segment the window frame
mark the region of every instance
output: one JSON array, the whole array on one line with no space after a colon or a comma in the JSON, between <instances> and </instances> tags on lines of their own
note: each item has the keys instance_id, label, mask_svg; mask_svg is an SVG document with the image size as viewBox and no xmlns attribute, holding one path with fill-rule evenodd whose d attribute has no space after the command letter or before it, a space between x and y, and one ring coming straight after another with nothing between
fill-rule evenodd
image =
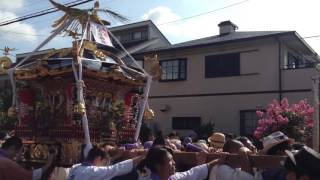
<instances>
[{"instance_id":1,"label":"window frame","mask_svg":"<svg viewBox=\"0 0 320 180\"><path fill-rule=\"evenodd\" d=\"M149 33L147 29L143 30L141 30L141 40L147 40L149 37Z\"/></svg>"},{"instance_id":2,"label":"window frame","mask_svg":"<svg viewBox=\"0 0 320 180\"><path fill-rule=\"evenodd\" d=\"M164 82L179 81L183 81L187 80L187 58L173 58L175 59L170 59L162 60L159 62L162 69L163 69L163 63L168 62L178 61L178 78L176 79L162 79L162 75L159 81L160 82ZM181 70L182 72L181 67L181 62L184 62L184 72L185 76L183 77L181 77Z\"/></svg>"},{"instance_id":3,"label":"window frame","mask_svg":"<svg viewBox=\"0 0 320 180\"><path fill-rule=\"evenodd\" d=\"M140 31L135 31L133 32L132 33L132 40L135 41L142 40L142 32ZM139 34L139 38L135 38L136 33L137 34Z\"/></svg>"},{"instance_id":4,"label":"window frame","mask_svg":"<svg viewBox=\"0 0 320 180\"><path fill-rule=\"evenodd\" d=\"M256 111L258 110L254 109L248 109L246 110L241 110L239 111L240 121L240 135L243 136L250 136L254 135L255 128L259 127L258 126L258 122L260 118L256 115ZM257 117L256 126L257 127L253 128L253 130L252 134L247 134L246 129L245 122L246 120L244 116L246 115L244 114L249 112L253 112ZM265 112L265 110L261 110L259 111Z\"/></svg>"},{"instance_id":5,"label":"window frame","mask_svg":"<svg viewBox=\"0 0 320 180\"><path fill-rule=\"evenodd\" d=\"M182 116L176 117L176 116L171 118L171 128L174 130L196 130L201 126L202 122L202 118L199 116ZM181 127L177 127L177 121L181 121L184 120L183 125ZM188 120L194 120L199 122L192 123L188 122ZM195 125L196 124L198 125Z\"/></svg>"},{"instance_id":6,"label":"window frame","mask_svg":"<svg viewBox=\"0 0 320 180\"><path fill-rule=\"evenodd\" d=\"M302 68L314 68L314 63L308 61L301 56L297 54L290 52L292 51L287 51L285 64L284 67L285 70L304 69ZM294 59L293 63L290 64L289 61L290 60Z\"/></svg>"},{"instance_id":7,"label":"window frame","mask_svg":"<svg viewBox=\"0 0 320 180\"><path fill-rule=\"evenodd\" d=\"M205 68L204 74L206 79L215 78L228 77L237 76L241 76L241 53L239 52L235 52L233 53L218 54L212 55L208 55L204 57L204 70ZM220 63L220 67L221 65L222 67L221 63L222 63L228 60L225 59L221 57L230 55L228 56L236 55L238 58L236 62L237 68L233 69L237 72L232 74L224 73L229 71L218 72L214 75L210 75L214 73L209 73L208 69L209 70L210 69L208 66L209 61L218 61L215 63ZM215 59L208 59L211 57L218 57ZM219 67L220 70L223 68ZM222 74L217 74L220 73ZM224 66L226 66L225 64ZM230 61L229 62L230 64Z\"/></svg>"}]
</instances>

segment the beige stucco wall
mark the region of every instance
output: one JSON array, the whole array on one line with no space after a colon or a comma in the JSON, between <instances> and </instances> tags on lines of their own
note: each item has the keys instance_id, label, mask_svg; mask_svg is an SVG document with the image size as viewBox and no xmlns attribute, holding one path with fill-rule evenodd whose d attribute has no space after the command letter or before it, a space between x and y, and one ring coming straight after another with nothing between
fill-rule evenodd
<instances>
[{"instance_id":1,"label":"beige stucco wall","mask_svg":"<svg viewBox=\"0 0 320 180\"><path fill-rule=\"evenodd\" d=\"M227 47L223 47L199 48L195 49L178 51L173 53L172 52L159 54L160 60L179 58L187 58L187 81L163 82L154 82L152 85L151 96L175 95L184 94L220 93L246 91L261 91L274 90L278 88L278 84L274 82L278 75L278 47L276 42L270 40L263 44L260 42L235 44ZM213 78L205 78L205 56L219 54L231 53L234 52L243 52L240 57L241 65L240 70L241 76Z\"/></svg>"},{"instance_id":2,"label":"beige stucco wall","mask_svg":"<svg viewBox=\"0 0 320 180\"><path fill-rule=\"evenodd\" d=\"M283 89L285 90L304 89L311 89L312 87L312 77L320 73L316 71L315 68L306 68L304 69L298 69L284 70L282 71L283 77Z\"/></svg>"},{"instance_id":3,"label":"beige stucco wall","mask_svg":"<svg viewBox=\"0 0 320 180\"><path fill-rule=\"evenodd\" d=\"M255 41L236 43L226 45L214 46L203 48L184 49L162 53L158 54L161 60L180 58L187 58L187 81L159 82L152 82L150 105L156 114L155 122L164 133L169 133L172 129L172 117L178 117L197 116L201 117L203 123L211 121L215 123L216 130L240 134L240 110L253 110L257 108L266 108L271 101L279 98L279 43L274 39L266 39ZM289 97L290 102L296 102L301 99L307 99L312 105L313 95L311 90L312 86L311 76L317 73L312 69L297 69L293 70L282 70L282 89L286 91L297 90L305 90L301 92L282 93L282 97ZM242 52L240 58L240 72L242 76L213 78L205 79L205 56L210 55L229 53ZM286 53L286 48L283 44L281 47L281 65L283 68L284 62L284 56ZM258 94L244 94L246 95L235 94L242 92L254 92ZM163 109L166 105L170 107L166 113L159 110ZM176 95L193 95L193 97L188 96L182 97L173 97ZM162 96L170 96L172 97L158 98ZM186 135L189 131L181 131ZM198 95L211 94L206 96L200 96ZM234 93L234 95L227 94Z\"/></svg>"},{"instance_id":4,"label":"beige stucco wall","mask_svg":"<svg viewBox=\"0 0 320 180\"><path fill-rule=\"evenodd\" d=\"M252 110L258 107L264 107L272 100L279 96L276 94L256 94L254 95L240 95L218 96L196 97L172 98L150 99L150 106L155 110L156 116L156 121L158 125L165 133L169 133L172 129L172 117L176 116L179 117L198 116L202 118L202 123L206 123L211 121L215 123L215 128L220 131L226 132L230 132L234 133L239 134L240 130L240 110ZM168 105L170 108L168 112L161 112L160 110L164 105Z\"/></svg>"},{"instance_id":5,"label":"beige stucco wall","mask_svg":"<svg viewBox=\"0 0 320 180\"><path fill-rule=\"evenodd\" d=\"M284 93L283 96L284 97L288 98L290 104L294 103L298 103L300 100L305 99L306 99L309 104L313 105L313 92L311 91L309 92L302 92L288 93Z\"/></svg>"},{"instance_id":6,"label":"beige stucco wall","mask_svg":"<svg viewBox=\"0 0 320 180\"><path fill-rule=\"evenodd\" d=\"M242 95L217 96L197 97L170 98L150 99L150 107L155 110L156 116L155 121L159 127L166 134L172 131L172 117L179 117L198 116L202 118L202 123L206 123L211 121L215 123L216 130L226 132L230 132L238 134L240 133L240 110L253 110L259 108L265 109L272 100L278 98L278 94L274 93L275 94L264 94ZM301 92L297 93L284 93L283 96L288 98L290 103L295 103L302 99L307 99L310 104L312 104L313 95L312 92ZM171 108L166 112L162 112L159 110L165 106L166 104ZM179 132L188 135L189 131L180 131Z\"/></svg>"}]
</instances>

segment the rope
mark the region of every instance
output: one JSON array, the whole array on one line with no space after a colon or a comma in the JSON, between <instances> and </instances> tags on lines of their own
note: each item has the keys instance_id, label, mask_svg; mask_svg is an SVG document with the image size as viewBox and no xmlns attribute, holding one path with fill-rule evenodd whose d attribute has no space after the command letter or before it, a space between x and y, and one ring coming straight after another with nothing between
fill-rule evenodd
<instances>
[{"instance_id":1,"label":"rope","mask_svg":"<svg viewBox=\"0 0 320 180\"><path fill-rule=\"evenodd\" d=\"M81 56L79 59L79 72L77 75L77 71L73 61L72 64L72 68L74 73L75 81L76 79L77 91L77 98L79 103L83 103L85 105L84 97L83 95L83 91L84 83L82 79L82 61ZM86 113L82 116L82 123L84 134L85 147L84 150L84 156L86 157L88 153L92 147L92 144L90 140L90 136L88 124L88 119ZM79 52L77 52L77 56L80 56L80 52L81 51L84 39L89 25L90 20L89 17L85 27L80 43L79 48Z\"/></svg>"},{"instance_id":2,"label":"rope","mask_svg":"<svg viewBox=\"0 0 320 180\"><path fill-rule=\"evenodd\" d=\"M150 76L142 67L139 63L137 63L133 56L128 52L122 44L108 28L107 30L108 32L112 37L119 45L124 52L128 55L137 67L141 70L142 70L142 71L145 75Z\"/></svg>"},{"instance_id":3,"label":"rope","mask_svg":"<svg viewBox=\"0 0 320 180\"><path fill-rule=\"evenodd\" d=\"M122 49L131 59L138 68L146 75L147 79L147 83L145 88L143 97L142 106L140 107L138 121L137 128L135 134L134 140L137 142L140 132L145 109L147 102L151 86L152 80L152 76L149 75L140 65L134 58L125 48L122 44L113 34L110 30L106 28L108 33L112 36L112 37L119 45ZM101 25L105 26L104 25L103 22L99 21ZM125 63L123 64L127 67Z\"/></svg>"},{"instance_id":4,"label":"rope","mask_svg":"<svg viewBox=\"0 0 320 180\"><path fill-rule=\"evenodd\" d=\"M135 134L134 140L135 140L136 143L139 137L140 132L143 118L146 105L147 105L148 98L151 86L152 81L152 77L148 75L147 78L147 82L143 96L142 105L142 106L139 111L139 114L137 128Z\"/></svg>"}]
</instances>

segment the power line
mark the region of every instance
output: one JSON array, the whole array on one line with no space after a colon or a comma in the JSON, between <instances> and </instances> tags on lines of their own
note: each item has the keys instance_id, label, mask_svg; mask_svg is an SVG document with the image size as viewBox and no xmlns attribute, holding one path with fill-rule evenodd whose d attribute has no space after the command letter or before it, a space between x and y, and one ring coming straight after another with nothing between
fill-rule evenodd
<instances>
[{"instance_id":1,"label":"power line","mask_svg":"<svg viewBox=\"0 0 320 180\"><path fill-rule=\"evenodd\" d=\"M58 9L54 7L52 7L50 8L33 13L23 16L15 18L15 19L8 20L0 23L0 26L2 26L17 22L32 18L47 14L52 13L58 11ZM79 0L75 0L77 1L73 1L65 4L63 4L69 7L74 7L72 6L80 5L78 4L72 4L75 3L79 2ZM82 2L85 3L90 1L85 1L87 2ZM83 3L79 3L81 4Z\"/></svg>"},{"instance_id":2,"label":"power line","mask_svg":"<svg viewBox=\"0 0 320 180\"><path fill-rule=\"evenodd\" d=\"M302 39L308 39L320 37L320 35L312 35L314 36L302 37Z\"/></svg>"},{"instance_id":3,"label":"power line","mask_svg":"<svg viewBox=\"0 0 320 180\"><path fill-rule=\"evenodd\" d=\"M22 17L11 20L0 23L0 26L3 26L8 25L13 23L22 21L33 18L41 16L52 13L59 11L57 8L52 8L44 10L34 13L33 13L24 17ZM81 2L77 3L74 2L77 2L80 0L76 0L78 1L74 1L66 4L71 4L73 5L69 5L68 7L72 7L83 4L94 0L88 0ZM75 4L74 4L72 3L76 3Z\"/></svg>"},{"instance_id":4,"label":"power line","mask_svg":"<svg viewBox=\"0 0 320 180\"><path fill-rule=\"evenodd\" d=\"M46 12L49 10L53 10L57 8L54 7L51 7L37 12L26 14L28 15L21 16L14 19L9 20L1 22L0 24L3 24L4 23L13 21L28 17L41 13ZM78 2L80 0L75 0L77 1L73 1L65 4L63 5L70 5L70 4Z\"/></svg>"},{"instance_id":5,"label":"power line","mask_svg":"<svg viewBox=\"0 0 320 180\"><path fill-rule=\"evenodd\" d=\"M35 36L40 37L47 36L49 35L41 34L31 34L16 32L8 30L1 30L0 28L0 32L3 31L8 33L20 35L29 36ZM55 36L58 37L66 37L64 36Z\"/></svg>"},{"instance_id":6,"label":"power line","mask_svg":"<svg viewBox=\"0 0 320 180\"><path fill-rule=\"evenodd\" d=\"M36 8L33 8L31 12L29 11L23 11L20 16L19 14L18 17L21 17L29 15L34 12L39 11L44 9L48 9L53 7L51 6L47 6L52 4L42 4L37 2L50 2L48 1L38 0L40 1L33 2L29 4L28 3L25 7L24 5L23 8L31 6L37 7L35 6L40 5L42 5L40 9L40 7ZM60 2L63 4L67 4L69 2ZM36 5L34 4L38 4Z\"/></svg>"},{"instance_id":7,"label":"power line","mask_svg":"<svg viewBox=\"0 0 320 180\"><path fill-rule=\"evenodd\" d=\"M1 30L0 28L0 32L3 31L14 34L20 35L35 36L47 36L49 35L41 34L32 34L22 33L6 30ZM316 35L315 35L298 38L301 39L307 39L320 38L320 34ZM65 36L55 36L58 37L67 37Z\"/></svg>"},{"instance_id":8,"label":"power line","mask_svg":"<svg viewBox=\"0 0 320 180\"><path fill-rule=\"evenodd\" d=\"M191 16L176 20L163 23L156 25L159 26L169 24L181 21L188 19L189 19L200 16L212 13L218 11L228 8L242 4L247 2L251 0L244 0L242 1L228 5L220 8L209 11L202 13Z\"/></svg>"},{"instance_id":9,"label":"power line","mask_svg":"<svg viewBox=\"0 0 320 180\"><path fill-rule=\"evenodd\" d=\"M47 21L49 20L47 19L43 19L39 21L40 20L37 20L33 21L33 23L37 22L36 23ZM115 1L116 0L110 0L108 1L105 2L111 3ZM66 3L67 5L67 2L63 2ZM58 15L60 14L55 14ZM107 8L106 6L105 8ZM104 9L103 7L102 9ZM58 17L57 16L57 18L58 18Z\"/></svg>"},{"instance_id":10,"label":"power line","mask_svg":"<svg viewBox=\"0 0 320 180\"><path fill-rule=\"evenodd\" d=\"M46 2L48 1L38 0L33 2L26 4L28 5L23 5L23 9L24 8L28 7L33 6L33 8L39 6L40 5L44 5L39 2ZM22 14L28 14L26 12L28 11L23 11ZM35 11L40 10L40 8L36 9L32 9ZM21 15L20 15L18 16L23 16ZM41 9L43 9L42 7Z\"/></svg>"},{"instance_id":11,"label":"power line","mask_svg":"<svg viewBox=\"0 0 320 180\"><path fill-rule=\"evenodd\" d=\"M178 20L166 22L161 24L156 25L159 26L172 23L189 19L200 16L208 14L221 10L235 6L242 4L251 0L245 0L243 1L242 1L225 6L220 8L205 12L191 16L183 18ZM20 35L35 36L48 36L44 34L39 34L33 35L35 34L30 34L15 32L8 30L0 30L1 31L6 31L6 32ZM76 4L72 5L69 4L71 4L80 1L78 0L77 1L73 1L65 4L63 5L70 5L70 6L67 7L71 7L86 3L92 1L94 0L87 0L83 2L80 2ZM47 10L56 9L52 12L47 12L44 14L37 15L36 17L51 13L58 11L56 8L50 8L45 10L39 11L42 12ZM302 39L308 39L320 37L320 35L312 35L314 36L310 36L299 38ZM0 26L5 26L1 23L5 23L1 21ZM39 13L40 12L35 12L37 13L33 13L30 15ZM109 3L113 1L115 0L109 0ZM66 37L64 36L57 36L60 37ZM31 17L27 19L34 18L32 17ZM20 18L16 18L16 19L20 19L21 17ZM13 20L15 20L14 18ZM24 18L23 20L25 20ZM10 21L12 21L11 19ZM6 20L5 22L7 22ZM12 23L14 23L13 21Z\"/></svg>"}]
</instances>

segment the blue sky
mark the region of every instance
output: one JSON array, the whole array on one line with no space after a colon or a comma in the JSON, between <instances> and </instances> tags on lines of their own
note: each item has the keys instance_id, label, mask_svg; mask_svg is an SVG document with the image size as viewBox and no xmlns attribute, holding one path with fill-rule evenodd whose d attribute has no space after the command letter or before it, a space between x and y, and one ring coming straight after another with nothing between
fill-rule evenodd
<instances>
[{"instance_id":1,"label":"blue sky","mask_svg":"<svg viewBox=\"0 0 320 180\"><path fill-rule=\"evenodd\" d=\"M151 18L154 22L171 43L177 43L218 34L218 23L225 20L230 20L239 26L239 31L291 30L295 30L303 37L316 35L320 35L320 25L317 13L320 2L319 0L249 0L246 1L242 0L100 0L100 7L106 7L122 14L130 19L130 22L135 22ZM4 27L0 27L0 49L6 45L19 49L15 53L28 52L34 48L50 34L51 28L51 24L63 14L61 13L54 13L52 14L17 23ZM0 0L0 12L1 22L7 20L53 6L47 0ZM44 48L58 48L71 46L70 39L58 37ZM204 15L184 20L181 19L224 7L239 2L243 2L241 4ZM320 54L320 37L305 40ZM85 8L92 7L93 1L78 7ZM64 3L74 1L72 0L56 0L57 2ZM178 20L178 22L165 24L163 23ZM113 25L121 25L114 22Z\"/></svg>"}]
</instances>

